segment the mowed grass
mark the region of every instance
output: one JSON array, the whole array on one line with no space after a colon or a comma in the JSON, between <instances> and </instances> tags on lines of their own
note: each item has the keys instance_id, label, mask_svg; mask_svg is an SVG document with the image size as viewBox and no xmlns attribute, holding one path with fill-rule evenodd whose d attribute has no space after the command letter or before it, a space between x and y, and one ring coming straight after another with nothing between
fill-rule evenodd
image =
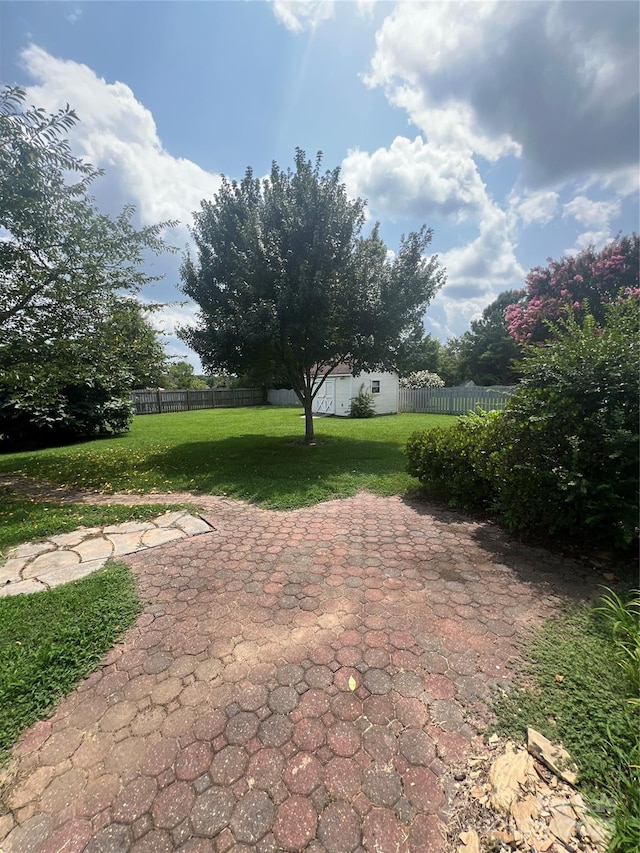
<instances>
[{"instance_id":1,"label":"mowed grass","mask_svg":"<svg viewBox=\"0 0 640 853\"><path fill-rule=\"evenodd\" d=\"M323 500L350 496L363 488L383 495L402 493L417 486L417 481L405 473L406 460L402 450L409 435L416 430L454 424L457 418L443 415L405 414L362 420L323 418L315 419L316 444L310 447L300 443L305 431L300 408L259 407L197 411L136 417L129 433L121 436L42 450L0 455L0 473L18 473L66 486L110 492L142 493L184 491L230 496L260 503L269 508L285 509L310 505Z\"/></svg>"},{"instance_id":2,"label":"mowed grass","mask_svg":"<svg viewBox=\"0 0 640 853\"><path fill-rule=\"evenodd\" d=\"M47 715L55 702L69 692L79 679L89 674L122 633L134 620L140 608L133 577L126 565L109 564L106 568L76 582L67 584L48 591L0 599L0 765L23 729Z\"/></svg>"}]
</instances>

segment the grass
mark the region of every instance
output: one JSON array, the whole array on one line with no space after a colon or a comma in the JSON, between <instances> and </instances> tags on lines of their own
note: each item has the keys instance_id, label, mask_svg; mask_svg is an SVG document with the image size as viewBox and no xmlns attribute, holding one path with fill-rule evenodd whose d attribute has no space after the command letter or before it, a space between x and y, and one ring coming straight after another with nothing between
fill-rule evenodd
<instances>
[{"instance_id":1,"label":"grass","mask_svg":"<svg viewBox=\"0 0 640 853\"><path fill-rule=\"evenodd\" d=\"M362 420L328 418L315 420L316 446L298 444L305 432L299 409L264 407L197 411L136 417L129 433L123 436L34 451L0 455L0 473L20 473L53 483L108 492L150 493L156 491L188 491L230 496L260 503L269 508L286 509L310 505L323 500L351 496L362 488L384 495L403 493L417 484L405 471L404 443L414 430L456 423L455 416L408 414Z\"/></svg>"},{"instance_id":2,"label":"grass","mask_svg":"<svg viewBox=\"0 0 640 853\"><path fill-rule=\"evenodd\" d=\"M134 620L140 608L132 575L125 565L113 564L83 579L41 593L0 599L0 762L6 758L9 750L23 729L46 716L56 701L70 691L78 680L90 673L102 657L113 645L121 634Z\"/></svg>"},{"instance_id":3,"label":"grass","mask_svg":"<svg viewBox=\"0 0 640 853\"><path fill-rule=\"evenodd\" d=\"M80 527L94 527L134 520L144 521L158 516L167 511L181 508L185 505L152 504L131 506L109 505L91 505L34 499L16 496L8 491L0 490L0 560L7 549L22 543L76 530Z\"/></svg>"},{"instance_id":4,"label":"grass","mask_svg":"<svg viewBox=\"0 0 640 853\"><path fill-rule=\"evenodd\" d=\"M626 846L627 839L640 837L640 750L638 738L640 727L640 706L636 700L638 672L628 668L630 624L634 635L635 656L638 661L638 600L625 609L620 599L607 596L597 605L585 605L569 610L562 619L548 622L523 651L525 665L518 684L496 699L494 709L499 720L492 729L516 739L524 738L527 726L531 726L555 742L562 742L578 765L580 786L599 810L613 812L613 838L608 850L620 853L638 848Z\"/></svg>"}]
</instances>

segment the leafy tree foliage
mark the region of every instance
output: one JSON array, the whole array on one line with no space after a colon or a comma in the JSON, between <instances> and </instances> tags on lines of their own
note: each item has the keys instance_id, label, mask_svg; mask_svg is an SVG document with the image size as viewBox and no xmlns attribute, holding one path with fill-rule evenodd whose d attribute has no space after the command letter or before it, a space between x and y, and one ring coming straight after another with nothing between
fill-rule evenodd
<instances>
[{"instance_id":1,"label":"leafy tree foliage","mask_svg":"<svg viewBox=\"0 0 640 853\"><path fill-rule=\"evenodd\" d=\"M557 262L549 258L547 267L535 267L527 276L524 304L515 303L507 307L506 320L509 332L518 344L546 341L552 333L549 324L574 317L579 323L589 312L599 325L606 319L606 306L617 299L640 294L640 263L638 234L617 238L597 253L592 246L574 257L564 257Z\"/></svg>"},{"instance_id":2,"label":"leafy tree foliage","mask_svg":"<svg viewBox=\"0 0 640 853\"><path fill-rule=\"evenodd\" d=\"M402 356L397 365L398 374L401 378L420 371L438 372L440 367L443 345L440 341L429 334L424 334L424 330L420 328L407 338Z\"/></svg>"},{"instance_id":3,"label":"leafy tree foliage","mask_svg":"<svg viewBox=\"0 0 640 853\"><path fill-rule=\"evenodd\" d=\"M458 342L458 371L465 379L469 379L478 385L512 385L518 380L518 372L515 364L522 356L522 348L508 331L505 314L513 306L518 306L522 301L522 294L518 291L505 291L484 309L481 319L472 321L468 332L462 335Z\"/></svg>"},{"instance_id":4,"label":"leafy tree foliage","mask_svg":"<svg viewBox=\"0 0 640 853\"><path fill-rule=\"evenodd\" d=\"M349 200L338 169L321 174L321 154L313 163L297 148L294 170L282 171L275 162L267 179L258 181L249 168L241 182L224 180L213 201L203 201L192 232L197 248L197 262L188 256L182 268L183 291L200 306L200 324L181 330L182 338L196 350L207 370L243 374L260 367L284 373L305 409L305 439L313 439L312 402L327 372L344 360L357 372L376 367L394 368L408 339L420 329L425 308L445 277L435 257L425 258L432 232L425 227L403 239L392 261L375 225L369 237L360 236L364 223L364 201Z\"/></svg>"},{"instance_id":5,"label":"leafy tree foliage","mask_svg":"<svg viewBox=\"0 0 640 853\"><path fill-rule=\"evenodd\" d=\"M0 93L0 433L10 438L38 434L87 434L125 429L131 416L128 398L132 385L145 382L163 361L156 337L147 323L143 308L121 294L134 294L153 278L141 269L147 251L158 253L166 249L161 232L172 223L163 223L139 230L133 226L134 207L127 206L116 219L100 212L88 191L101 172L72 155L66 134L78 120L69 106L53 114L26 105L24 90L8 87Z\"/></svg>"},{"instance_id":6,"label":"leafy tree foliage","mask_svg":"<svg viewBox=\"0 0 640 853\"><path fill-rule=\"evenodd\" d=\"M168 365L162 376L160 384L166 389L201 390L210 387L204 379L195 375L193 366L189 363L185 361L178 361Z\"/></svg>"},{"instance_id":7,"label":"leafy tree foliage","mask_svg":"<svg viewBox=\"0 0 640 853\"><path fill-rule=\"evenodd\" d=\"M509 529L538 534L562 534L607 546L629 544L637 536L639 485L639 384L637 367L640 345L639 302L637 297L611 303L606 309L602 326L588 313L581 326L573 316L553 328L553 339L546 347L530 346L522 363L523 378L504 411L466 416L451 430L433 430L413 435L408 444L409 469L428 489L444 496L459 507L493 509Z\"/></svg>"}]
</instances>

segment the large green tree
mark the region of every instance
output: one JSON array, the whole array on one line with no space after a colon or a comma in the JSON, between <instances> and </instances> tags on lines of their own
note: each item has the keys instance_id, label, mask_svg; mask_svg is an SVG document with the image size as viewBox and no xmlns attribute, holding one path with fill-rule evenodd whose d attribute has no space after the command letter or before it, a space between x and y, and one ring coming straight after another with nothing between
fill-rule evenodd
<instances>
[{"instance_id":1,"label":"large green tree","mask_svg":"<svg viewBox=\"0 0 640 853\"><path fill-rule=\"evenodd\" d=\"M393 368L399 361L406 341L420 328L425 308L445 278L436 257L425 257L432 235L426 227L402 239L398 252L391 258L376 225L368 236L362 236L365 203L349 199L338 169L321 173L321 154L312 162L297 148L294 170L282 171L275 162L267 179L255 179L250 168L240 182L224 180L213 201L203 201L192 228L198 259L187 257L182 269L183 291L200 306L199 324L182 329L181 336L198 353L207 370L243 374L263 364L283 371L305 410L305 440L314 439L312 404L325 374L340 362L349 362L355 373L375 366Z\"/></svg>"},{"instance_id":2,"label":"large green tree","mask_svg":"<svg viewBox=\"0 0 640 853\"><path fill-rule=\"evenodd\" d=\"M459 373L466 379L470 379L478 385L513 385L517 380L519 375L515 364L522 356L522 348L514 339L508 330L505 315L510 306L519 306L523 300L523 292L510 290L502 293L484 310L480 319L471 322L469 331L463 334L458 340Z\"/></svg>"},{"instance_id":3,"label":"large green tree","mask_svg":"<svg viewBox=\"0 0 640 853\"><path fill-rule=\"evenodd\" d=\"M193 366L185 361L177 361L168 365L162 376L161 383L164 388L169 389L193 390L204 389L208 387L207 382L202 378L195 374Z\"/></svg>"},{"instance_id":4,"label":"large green tree","mask_svg":"<svg viewBox=\"0 0 640 853\"><path fill-rule=\"evenodd\" d=\"M73 155L66 135L79 119L68 106L52 114L26 104L25 91L10 86L0 92L0 432L11 438L27 432L82 434L121 429L127 424L127 397L137 374L156 370L158 347L146 346L152 363L141 369L141 347L136 352L136 330L150 343L150 332L141 308L122 300L156 278L145 273L144 264L149 254L167 250L161 234L170 222L139 229L133 225L134 207L128 206L115 218L101 212L89 191L101 172ZM128 333L129 347L119 346Z\"/></svg>"}]
</instances>

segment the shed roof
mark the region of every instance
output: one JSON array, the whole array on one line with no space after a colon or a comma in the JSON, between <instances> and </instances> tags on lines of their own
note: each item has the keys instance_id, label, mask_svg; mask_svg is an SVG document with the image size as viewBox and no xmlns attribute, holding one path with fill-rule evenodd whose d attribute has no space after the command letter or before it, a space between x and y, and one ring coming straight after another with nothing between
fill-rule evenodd
<instances>
[{"instance_id":1,"label":"shed roof","mask_svg":"<svg viewBox=\"0 0 640 853\"><path fill-rule=\"evenodd\" d=\"M352 376L352 368L349 364L345 363L340 363L331 370L327 371L322 374L324 376Z\"/></svg>"}]
</instances>

